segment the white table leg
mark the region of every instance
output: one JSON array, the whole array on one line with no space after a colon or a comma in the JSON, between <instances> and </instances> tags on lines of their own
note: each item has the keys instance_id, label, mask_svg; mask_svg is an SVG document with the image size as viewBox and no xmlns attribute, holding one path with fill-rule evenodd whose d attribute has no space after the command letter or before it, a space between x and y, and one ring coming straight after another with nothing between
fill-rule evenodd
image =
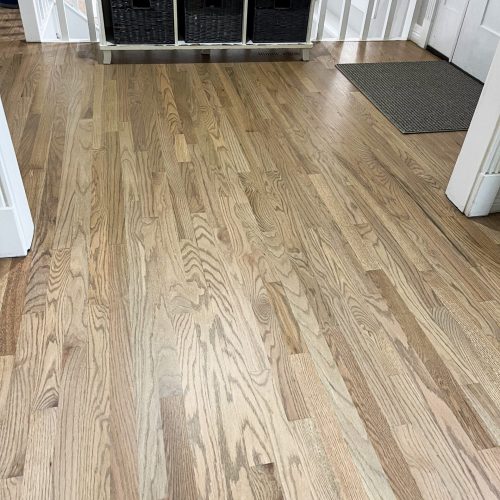
<instances>
[{"instance_id":1,"label":"white table leg","mask_svg":"<svg viewBox=\"0 0 500 500\"><path fill-rule=\"evenodd\" d=\"M302 60L305 61L309 61L310 57L310 49L302 49Z\"/></svg>"},{"instance_id":2,"label":"white table leg","mask_svg":"<svg viewBox=\"0 0 500 500\"><path fill-rule=\"evenodd\" d=\"M111 64L112 56L112 55L111 51L107 50L103 50L102 52L103 56L103 64L108 65L106 64Z\"/></svg>"}]
</instances>

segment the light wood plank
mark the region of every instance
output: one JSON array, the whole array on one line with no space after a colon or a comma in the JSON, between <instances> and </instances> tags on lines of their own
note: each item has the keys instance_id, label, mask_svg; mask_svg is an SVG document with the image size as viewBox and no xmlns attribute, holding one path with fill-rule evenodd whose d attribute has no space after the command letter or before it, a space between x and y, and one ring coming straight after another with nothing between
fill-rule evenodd
<instances>
[{"instance_id":1,"label":"light wood plank","mask_svg":"<svg viewBox=\"0 0 500 500\"><path fill-rule=\"evenodd\" d=\"M410 42L316 44L307 65L285 55L279 62L255 51L238 60L235 53L213 54L210 63L184 53L167 65L165 55L148 52L148 64L137 64L141 54L119 53L122 64L106 67L97 64L91 44L28 44L0 37L0 90L37 229L29 257L0 260L0 498L183 498L305 499L342 498L499 498L500 380L498 308L500 217L471 221L460 215L443 194L465 132L403 136L334 68L337 63L435 59ZM344 1L341 37L345 36L351 1ZM397 1L389 2L384 31L388 34ZM374 2L369 0L363 30L365 36Z\"/></svg>"}]
</instances>

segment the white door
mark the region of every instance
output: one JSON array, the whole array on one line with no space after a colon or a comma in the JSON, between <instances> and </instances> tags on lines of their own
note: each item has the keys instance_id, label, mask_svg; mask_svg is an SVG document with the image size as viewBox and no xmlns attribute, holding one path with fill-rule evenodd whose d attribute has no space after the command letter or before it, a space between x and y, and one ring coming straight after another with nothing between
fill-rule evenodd
<instances>
[{"instance_id":1,"label":"white door","mask_svg":"<svg viewBox=\"0 0 500 500\"><path fill-rule=\"evenodd\" d=\"M473 76L484 82L494 56L496 48L500 39L500 0L470 0L460 32L455 50L452 57L452 62Z\"/></svg>"},{"instance_id":2,"label":"white door","mask_svg":"<svg viewBox=\"0 0 500 500\"><path fill-rule=\"evenodd\" d=\"M17 161L1 100L0 101L0 257L13 257L26 255L31 245L34 227Z\"/></svg>"},{"instance_id":3,"label":"white door","mask_svg":"<svg viewBox=\"0 0 500 500\"><path fill-rule=\"evenodd\" d=\"M448 58L452 57L453 52L464 16L469 0L439 0L437 10L434 18L428 43L430 46ZM476 0L470 0L470 3L474 3ZM493 1L498 2L498 0Z\"/></svg>"}]
</instances>

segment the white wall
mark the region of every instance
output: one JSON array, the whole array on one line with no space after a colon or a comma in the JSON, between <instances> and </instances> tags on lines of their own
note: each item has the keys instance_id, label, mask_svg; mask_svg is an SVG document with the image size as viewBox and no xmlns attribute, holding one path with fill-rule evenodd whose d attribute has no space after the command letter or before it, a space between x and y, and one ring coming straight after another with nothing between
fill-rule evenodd
<instances>
[{"instance_id":1,"label":"white wall","mask_svg":"<svg viewBox=\"0 0 500 500\"><path fill-rule=\"evenodd\" d=\"M500 212L500 190L499 190L495 199L490 210L490 213L496 213Z\"/></svg>"},{"instance_id":2,"label":"white wall","mask_svg":"<svg viewBox=\"0 0 500 500\"><path fill-rule=\"evenodd\" d=\"M422 25L424 21L425 15L429 4L429 0L422 0L419 5L417 14L416 19L417 24Z\"/></svg>"},{"instance_id":3,"label":"white wall","mask_svg":"<svg viewBox=\"0 0 500 500\"><path fill-rule=\"evenodd\" d=\"M64 0L19 0L21 15L25 34L27 42L55 42L59 41L70 42L97 41L96 31L100 28L95 25L93 0L86 0L85 5L81 12ZM86 11L91 14L88 20L86 16Z\"/></svg>"},{"instance_id":4,"label":"white wall","mask_svg":"<svg viewBox=\"0 0 500 500\"><path fill-rule=\"evenodd\" d=\"M346 39L351 40L359 39L365 14L368 7L368 0L351 0L350 9L347 27ZM338 36L340 21L340 17L342 14L343 0L324 0L326 3L326 19L324 35L322 39L336 39ZM383 38L383 33L389 2L389 0L375 0L367 38L379 40ZM387 37L389 39L401 39L404 25L408 15L413 16L413 12L408 13L408 9L410 4L410 0L393 0L395 7L395 12L391 27Z\"/></svg>"},{"instance_id":5,"label":"white wall","mask_svg":"<svg viewBox=\"0 0 500 500\"><path fill-rule=\"evenodd\" d=\"M448 197L458 209L470 217L486 215L491 212L500 188L500 101L499 97L500 81L500 43L496 51L480 98L469 129L453 171L446 192Z\"/></svg>"},{"instance_id":6,"label":"white wall","mask_svg":"<svg viewBox=\"0 0 500 500\"><path fill-rule=\"evenodd\" d=\"M42 32L41 37L41 41L47 42L52 41L59 41L61 38L59 23L57 13L57 9L55 8L55 4L53 4L53 8L51 9L50 14L46 22L45 27Z\"/></svg>"},{"instance_id":7,"label":"white wall","mask_svg":"<svg viewBox=\"0 0 500 500\"><path fill-rule=\"evenodd\" d=\"M392 28L390 32L390 38L400 38L403 26L405 22L407 10L409 4L409 0L398 0L396 6L396 10L393 23Z\"/></svg>"},{"instance_id":8,"label":"white wall","mask_svg":"<svg viewBox=\"0 0 500 500\"><path fill-rule=\"evenodd\" d=\"M34 228L15 153L1 100L0 101L0 257L12 257L26 255L31 245Z\"/></svg>"}]
</instances>

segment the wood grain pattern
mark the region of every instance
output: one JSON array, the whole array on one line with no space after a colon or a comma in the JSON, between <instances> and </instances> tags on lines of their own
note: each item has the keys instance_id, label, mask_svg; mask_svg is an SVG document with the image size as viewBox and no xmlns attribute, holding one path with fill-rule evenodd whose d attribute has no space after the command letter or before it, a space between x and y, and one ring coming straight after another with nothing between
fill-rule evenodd
<instances>
[{"instance_id":1,"label":"wood grain pattern","mask_svg":"<svg viewBox=\"0 0 500 500\"><path fill-rule=\"evenodd\" d=\"M179 395L174 395L161 399L162 424L164 431L164 440L167 469L168 485L167 498L172 498L195 499L197 494L195 477L194 472L194 463L187 430L187 423L185 413L183 396Z\"/></svg>"},{"instance_id":2,"label":"wood grain pattern","mask_svg":"<svg viewBox=\"0 0 500 500\"><path fill-rule=\"evenodd\" d=\"M52 470L55 442L56 430L58 422L58 408L49 408L47 409L34 412L31 417L30 425L29 442L26 455L22 487L22 497L27 498L33 498L48 499L53 498L54 493L53 489Z\"/></svg>"},{"instance_id":3,"label":"wood grain pattern","mask_svg":"<svg viewBox=\"0 0 500 500\"><path fill-rule=\"evenodd\" d=\"M19 10L0 7L0 42L4 42L19 40L24 40L24 31Z\"/></svg>"},{"instance_id":4,"label":"wood grain pattern","mask_svg":"<svg viewBox=\"0 0 500 500\"><path fill-rule=\"evenodd\" d=\"M164 64L163 55L149 54L151 64L136 64L137 54L115 54L122 64L99 66L91 44L26 44L14 39L4 42L0 32L0 88L36 227L34 243L28 258L0 260L0 498L78 499L341 499L500 498L500 438L499 215L472 221L461 216L445 198L444 189L464 137L464 132L402 136L335 68L335 62L426 60L435 58L409 42L317 44L308 63L257 54L213 54L211 64L192 55Z\"/></svg>"},{"instance_id":5,"label":"wood grain pattern","mask_svg":"<svg viewBox=\"0 0 500 500\"><path fill-rule=\"evenodd\" d=\"M21 324L23 306L26 289L27 277L31 259L31 255L23 259L12 259L11 263L11 267L4 285L2 306L0 310L0 355L3 356L15 354L15 350Z\"/></svg>"}]
</instances>

